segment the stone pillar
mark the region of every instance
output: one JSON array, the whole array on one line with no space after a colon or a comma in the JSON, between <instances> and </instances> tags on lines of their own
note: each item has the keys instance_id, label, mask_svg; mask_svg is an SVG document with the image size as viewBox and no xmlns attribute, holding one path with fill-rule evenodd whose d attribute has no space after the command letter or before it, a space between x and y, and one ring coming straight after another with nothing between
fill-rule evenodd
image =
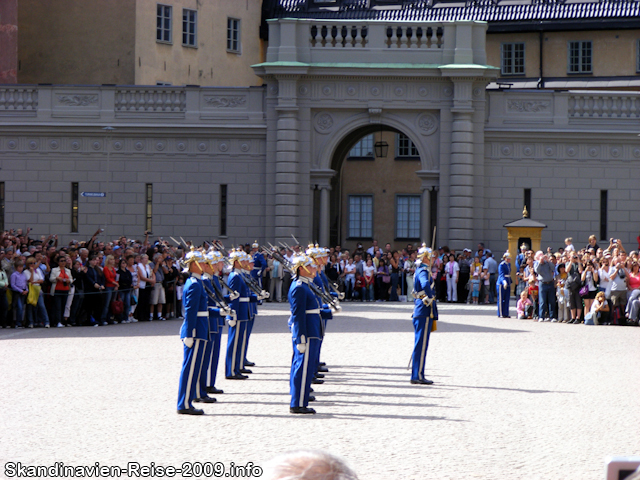
<instances>
[{"instance_id":1,"label":"stone pillar","mask_svg":"<svg viewBox=\"0 0 640 480\"><path fill-rule=\"evenodd\" d=\"M454 107L451 111L453 116L452 120L449 205L449 245L456 250L469 246L473 239L473 218L474 204L473 197L474 167L473 163L474 153L474 146L472 94L473 79L453 79L455 87Z\"/></svg>"},{"instance_id":2,"label":"stone pillar","mask_svg":"<svg viewBox=\"0 0 640 480\"><path fill-rule=\"evenodd\" d=\"M433 240L433 232L431 228L432 223L431 214L431 192L439 186L440 179L438 170L421 170L416 172L417 176L422 180L421 191L421 241L425 243L430 248Z\"/></svg>"},{"instance_id":3,"label":"stone pillar","mask_svg":"<svg viewBox=\"0 0 640 480\"><path fill-rule=\"evenodd\" d=\"M319 240L321 246L329 247L330 223L330 197L331 185L319 185L320 193L319 237L318 242Z\"/></svg>"},{"instance_id":4,"label":"stone pillar","mask_svg":"<svg viewBox=\"0 0 640 480\"><path fill-rule=\"evenodd\" d=\"M299 237L299 186L298 157L298 108L296 102L296 93L297 76L277 76L278 84L278 94L276 144L275 189L275 233L276 241L290 241L292 234Z\"/></svg>"},{"instance_id":5,"label":"stone pillar","mask_svg":"<svg viewBox=\"0 0 640 480\"><path fill-rule=\"evenodd\" d=\"M320 193L319 205L314 205L314 210L311 215L317 215L318 223L318 230L319 236L318 241L321 246L327 247L329 246L331 222L331 214L330 212L331 206L330 202L331 198L331 181L337 172L331 169L317 169L310 172L311 183L317 187Z\"/></svg>"}]
</instances>

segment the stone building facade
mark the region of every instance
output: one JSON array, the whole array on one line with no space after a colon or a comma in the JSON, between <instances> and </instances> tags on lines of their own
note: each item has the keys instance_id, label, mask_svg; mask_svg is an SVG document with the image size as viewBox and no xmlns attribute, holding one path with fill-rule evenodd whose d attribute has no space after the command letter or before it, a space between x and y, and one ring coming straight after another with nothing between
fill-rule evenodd
<instances>
[{"instance_id":1,"label":"stone building facade","mask_svg":"<svg viewBox=\"0 0 640 480\"><path fill-rule=\"evenodd\" d=\"M591 234L617 236L627 244L637 237L640 194L635 177L640 159L640 94L628 92L566 92L515 90L486 91L486 85L496 77L496 69L486 64L486 23L460 22L426 24L361 22L351 29L353 22L282 19L272 21L266 61L253 67L266 86L249 88L17 86L0 88L0 171L2 218L5 229L32 226L36 235L58 232L62 240L89 236L101 225L110 236L138 236L149 226L157 236L203 240L220 237L228 244L249 241L291 241L292 234L303 243L312 240L349 246L348 231L336 220L344 210L345 195L355 184L345 181L345 157L364 135L405 135L419 152L407 193L420 196L420 238L431 243L431 225L437 225L437 242L459 249L483 240L496 252L507 247L503 224L519 217L527 201L533 218L547 224L542 243L557 248L568 235L579 244ZM423 28L424 36L414 44L407 44L407 29ZM387 214L372 221L396 222ZM387 37L387 26L402 34ZM340 32L340 37L327 37L326 31Z\"/></svg>"},{"instance_id":2,"label":"stone building facade","mask_svg":"<svg viewBox=\"0 0 640 480\"><path fill-rule=\"evenodd\" d=\"M67 0L46 1L38 0L10 0L18 5L18 32L20 68L18 72L18 82L23 84L148 85L253 86L262 84L251 70L250 65L261 62L264 57L264 45L258 33L261 24L262 0L223 0L209 1L187 0L112 0L108 2Z\"/></svg>"}]
</instances>

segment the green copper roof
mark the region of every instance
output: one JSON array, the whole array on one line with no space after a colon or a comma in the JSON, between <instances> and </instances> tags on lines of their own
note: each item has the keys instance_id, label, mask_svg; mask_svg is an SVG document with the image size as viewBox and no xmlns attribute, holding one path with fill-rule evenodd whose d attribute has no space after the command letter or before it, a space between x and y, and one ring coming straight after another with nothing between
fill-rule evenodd
<instances>
[{"instance_id":1,"label":"green copper roof","mask_svg":"<svg viewBox=\"0 0 640 480\"><path fill-rule=\"evenodd\" d=\"M497 67L481 65L453 64L448 65L430 64L394 63L313 63L291 62L278 61L276 62L268 62L252 65L252 67L303 67L326 68L358 68L381 69L497 69Z\"/></svg>"}]
</instances>

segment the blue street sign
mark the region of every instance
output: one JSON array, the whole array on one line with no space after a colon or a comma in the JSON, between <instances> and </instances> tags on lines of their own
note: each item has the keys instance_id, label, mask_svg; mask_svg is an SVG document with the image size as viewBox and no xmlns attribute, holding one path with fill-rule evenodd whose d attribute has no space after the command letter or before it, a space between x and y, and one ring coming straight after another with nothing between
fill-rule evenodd
<instances>
[{"instance_id":1,"label":"blue street sign","mask_svg":"<svg viewBox=\"0 0 640 480\"><path fill-rule=\"evenodd\" d=\"M86 197L106 197L106 193L104 192L81 192L81 196Z\"/></svg>"}]
</instances>

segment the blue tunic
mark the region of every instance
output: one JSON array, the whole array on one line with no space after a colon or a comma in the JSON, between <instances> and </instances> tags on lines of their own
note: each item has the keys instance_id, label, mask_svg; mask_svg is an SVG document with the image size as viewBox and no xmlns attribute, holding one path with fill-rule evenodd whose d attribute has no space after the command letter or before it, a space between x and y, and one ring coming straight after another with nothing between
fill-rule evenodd
<instances>
[{"instance_id":1,"label":"blue tunic","mask_svg":"<svg viewBox=\"0 0 640 480\"><path fill-rule=\"evenodd\" d=\"M497 306L498 310L497 313L498 317L509 317L510 288L511 282L511 264L505 260L499 264L498 271L498 275L496 287L498 297ZM503 287L503 281L507 281L507 286Z\"/></svg>"}]
</instances>

